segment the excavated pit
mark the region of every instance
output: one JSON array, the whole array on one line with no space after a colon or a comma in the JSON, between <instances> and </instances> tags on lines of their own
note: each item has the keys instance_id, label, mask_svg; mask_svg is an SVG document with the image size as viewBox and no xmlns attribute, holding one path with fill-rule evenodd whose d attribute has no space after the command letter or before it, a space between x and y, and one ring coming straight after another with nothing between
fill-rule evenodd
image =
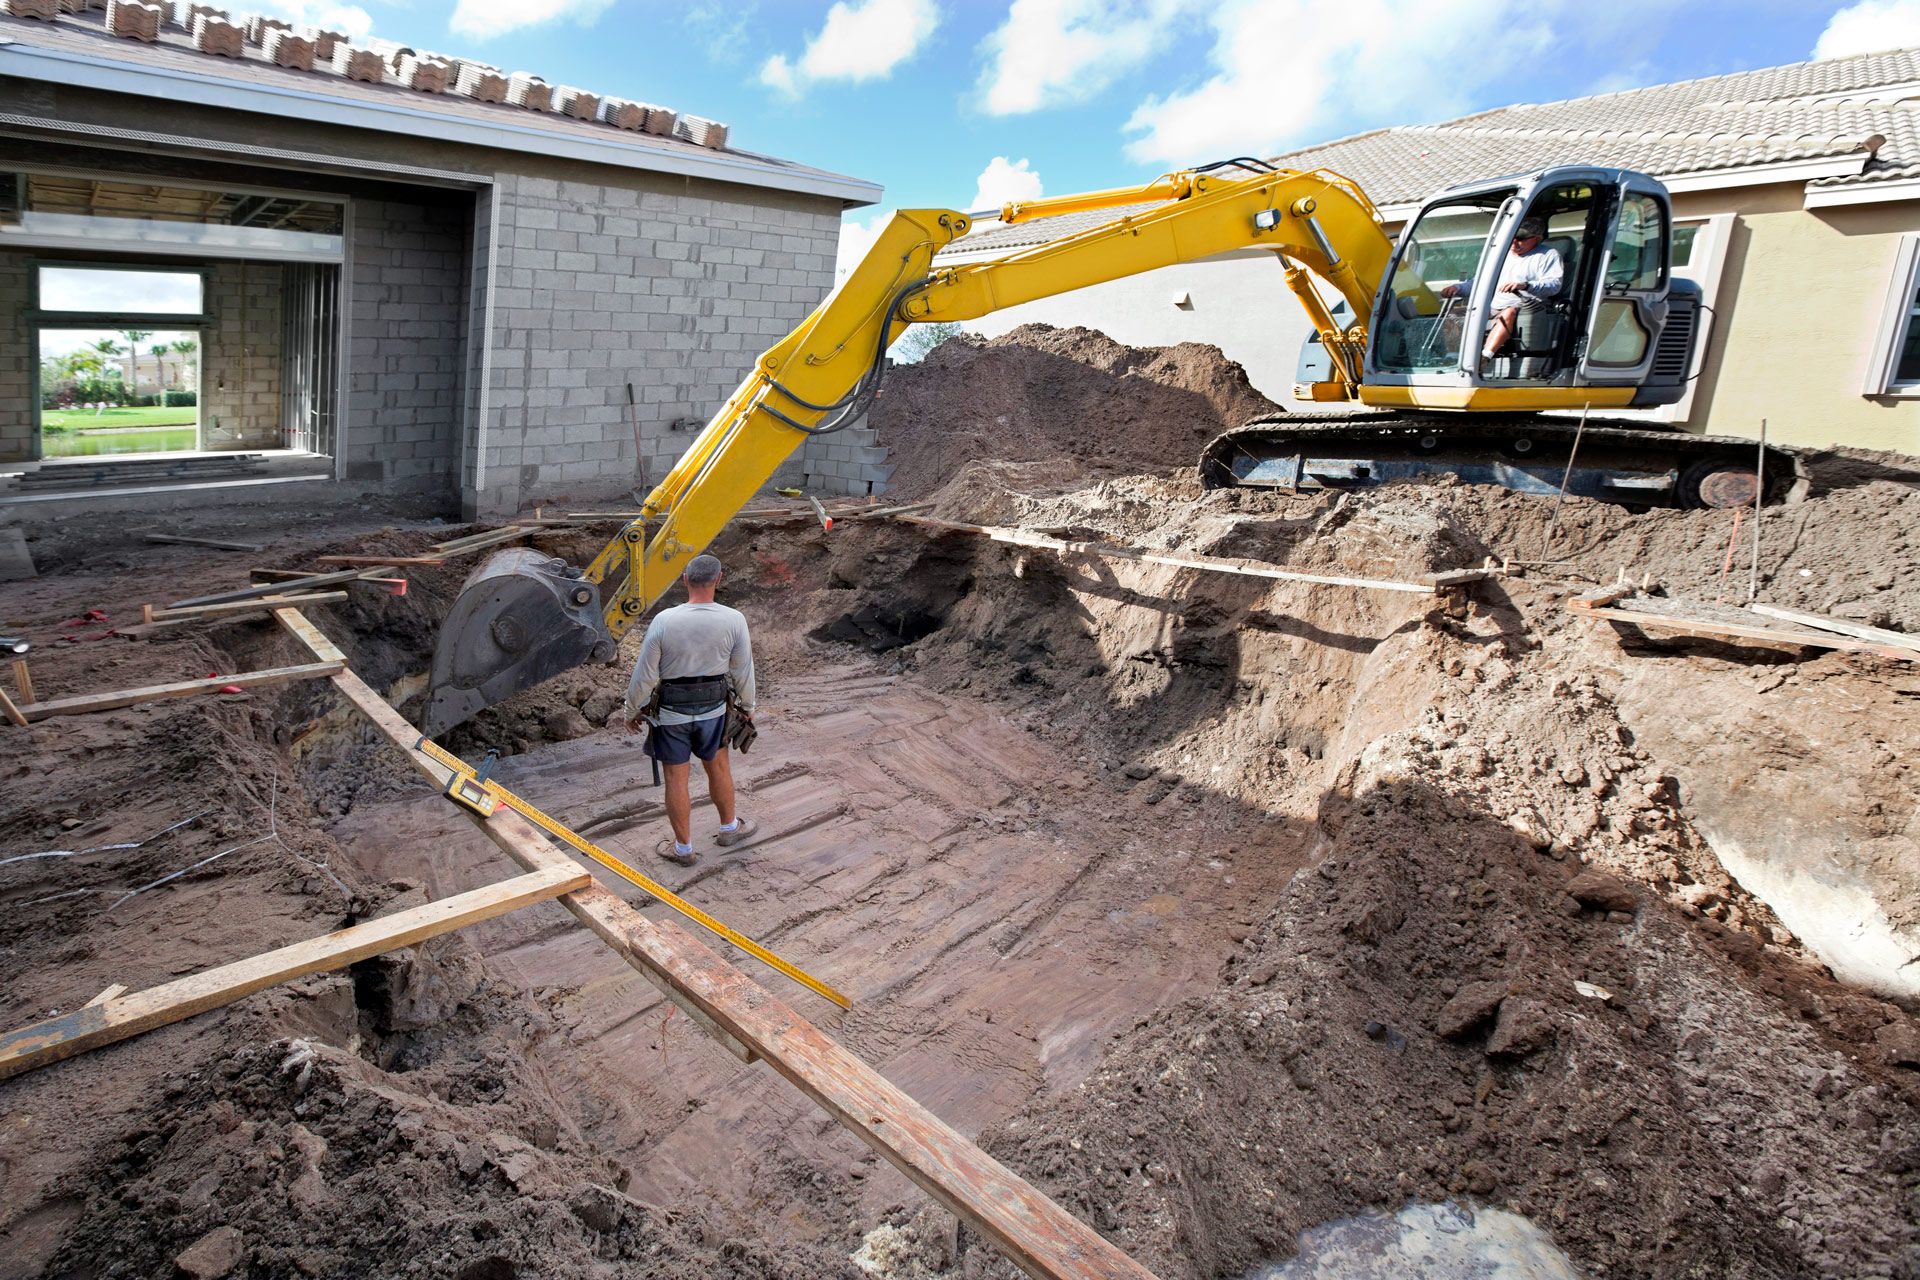
<instances>
[{"instance_id":1,"label":"excavated pit","mask_svg":"<svg viewBox=\"0 0 1920 1280\"><path fill-rule=\"evenodd\" d=\"M1627 568L1696 598L1718 589L1726 513L1630 513L1576 500L1557 513L1513 495L1445 484L1352 497L1200 492L1190 470L1112 478L1056 429L1017 462L942 464L914 492L944 517L1393 579L1510 555L1556 563L1448 601L1064 556L881 522L736 527L716 546L759 647L763 738L736 770L764 838L683 871L652 858L664 821L616 710L637 634L614 667L577 671L490 710L450 737L465 754L502 750L501 780L856 999L845 1015L745 959L758 980L1165 1278L1244 1276L1290 1256L1315 1227L1411 1206L1472 1204L1521 1216L1591 1276L1920 1276L1920 1036L1898 964L1838 950L1807 883L1865 905L1848 920L1908 946L1920 921L1913 773L1920 719L1912 670L1866 659L1627 636L1565 615L1564 595ZM549 903L0 1085L0 1253L19 1276L167 1275L185 1250L233 1247L254 1276L1011 1276L1006 1263L785 1084L710 1045L633 971ZM134 840L207 810L142 848L0 864L11 1023L83 1001L112 981L138 986L512 874L502 855L317 683L49 724L13 760L0 857ZM1916 475L1895 459L1829 458L1808 503L1768 516L1767 598L1920 631ZM240 622L149 644L50 650L40 679L58 692L285 663L298 654L271 626ZM418 570L406 597L363 596L318 618L364 676L403 704L418 697L435 626L464 573ZM1081 403L1082 386L1039 395L1026 381L1116 380L1171 367L1206 402L1201 355L1074 358L1072 333L949 352L1000 409ZM11 603L23 624L48 626L115 582L61 575ZM122 590L216 589L232 561L167 553L176 579L130 564ZM410 527L297 549L416 551L447 532ZM124 892L271 830L277 835L107 909ZM538 539L580 563L612 528Z\"/></svg>"}]
</instances>

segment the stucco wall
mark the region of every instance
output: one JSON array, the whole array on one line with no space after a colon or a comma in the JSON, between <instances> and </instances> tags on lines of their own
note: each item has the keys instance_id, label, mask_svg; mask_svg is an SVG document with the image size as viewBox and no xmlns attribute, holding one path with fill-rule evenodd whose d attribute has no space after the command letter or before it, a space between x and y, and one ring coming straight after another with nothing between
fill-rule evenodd
<instances>
[{"instance_id":1,"label":"stucco wall","mask_svg":"<svg viewBox=\"0 0 1920 1280\"><path fill-rule=\"evenodd\" d=\"M1675 201L1677 217L1733 212L1723 284L1714 302L1715 326L1696 399L1691 425L1718 434L1757 435L1761 418L1767 418L1769 438L1781 444L1818 447L1839 444L1920 454L1920 399L1862 395L1866 367L1880 325L1901 234L1920 231L1920 202L1901 202L1807 210L1801 183L1679 195Z\"/></svg>"}]
</instances>

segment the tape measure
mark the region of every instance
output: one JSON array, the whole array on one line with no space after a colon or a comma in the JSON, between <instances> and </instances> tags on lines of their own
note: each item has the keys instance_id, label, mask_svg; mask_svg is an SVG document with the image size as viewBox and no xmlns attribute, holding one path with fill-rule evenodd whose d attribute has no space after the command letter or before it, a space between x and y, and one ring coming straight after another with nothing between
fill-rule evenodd
<instances>
[{"instance_id":1,"label":"tape measure","mask_svg":"<svg viewBox=\"0 0 1920 1280\"><path fill-rule=\"evenodd\" d=\"M850 999L830 985L819 980L690 903L614 855L558 822L519 796L487 777L498 754L492 751L477 769L422 735L414 747L454 773L444 794L485 820L504 805L549 834L633 884L688 919L759 959L765 964L844 1009L851 1009Z\"/></svg>"}]
</instances>

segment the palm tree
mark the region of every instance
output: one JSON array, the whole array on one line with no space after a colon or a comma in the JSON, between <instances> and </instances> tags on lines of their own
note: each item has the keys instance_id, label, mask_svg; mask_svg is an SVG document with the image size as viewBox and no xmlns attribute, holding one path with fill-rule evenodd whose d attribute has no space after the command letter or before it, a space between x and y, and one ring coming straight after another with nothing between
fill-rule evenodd
<instances>
[{"instance_id":1,"label":"palm tree","mask_svg":"<svg viewBox=\"0 0 1920 1280\"><path fill-rule=\"evenodd\" d=\"M183 387L187 380L185 374L198 348L197 342L189 338L182 338L171 343L171 349L181 362L176 369L175 387Z\"/></svg>"},{"instance_id":2,"label":"palm tree","mask_svg":"<svg viewBox=\"0 0 1920 1280\"><path fill-rule=\"evenodd\" d=\"M119 331L129 344L127 387L130 395L138 397L137 366L140 355L140 344L153 335L151 331L130 329Z\"/></svg>"}]
</instances>

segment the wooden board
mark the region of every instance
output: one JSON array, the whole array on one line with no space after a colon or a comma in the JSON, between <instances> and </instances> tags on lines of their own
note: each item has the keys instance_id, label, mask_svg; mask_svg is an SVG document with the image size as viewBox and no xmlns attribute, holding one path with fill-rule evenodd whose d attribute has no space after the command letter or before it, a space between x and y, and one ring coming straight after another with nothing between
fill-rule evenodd
<instances>
[{"instance_id":1,"label":"wooden board","mask_svg":"<svg viewBox=\"0 0 1920 1280\"><path fill-rule=\"evenodd\" d=\"M976 535L1009 544L1076 554L1088 554L1147 563L1269 579L1427 595L1434 595L1436 588L1427 583L1318 574L1281 569L1222 558L1194 555L1172 555L1098 542L1064 540L1023 529L966 524L929 517L902 514L892 517L902 522L943 531Z\"/></svg>"},{"instance_id":2,"label":"wooden board","mask_svg":"<svg viewBox=\"0 0 1920 1280\"><path fill-rule=\"evenodd\" d=\"M166 607L169 612L201 606L244 600L256 600L263 596L293 594L344 583L373 575L371 570L345 570L336 572L305 575L293 578L285 578L233 591L173 602Z\"/></svg>"},{"instance_id":3,"label":"wooden board","mask_svg":"<svg viewBox=\"0 0 1920 1280\"><path fill-rule=\"evenodd\" d=\"M358 566L384 567L395 566L439 566L445 563L445 557L352 555L323 555L314 558L316 563Z\"/></svg>"},{"instance_id":4,"label":"wooden board","mask_svg":"<svg viewBox=\"0 0 1920 1280\"><path fill-rule=\"evenodd\" d=\"M1029 1275L1047 1280L1152 1280L1151 1273L923 1107L866 1064L678 926L650 920L612 893L596 885L567 894L560 902L680 1005L771 1066L920 1186L933 1199L981 1232ZM412 747L418 732L351 671L341 671L332 681L427 775L443 786L451 772ZM484 821L469 813L483 833L522 866L531 869L574 864L519 814L503 809Z\"/></svg>"},{"instance_id":5,"label":"wooden board","mask_svg":"<svg viewBox=\"0 0 1920 1280\"><path fill-rule=\"evenodd\" d=\"M299 607L309 605L338 603L349 599L349 592L341 591L307 592L289 595L273 594L254 599L179 608L156 607L151 616L154 622L184 621L237 614L282 606Z\"/></svg>"},{"instance_id":6,"label":"wooden board","mask_svg":"<svg viewBox=\"0 0 1920 1280\"><path fill-rule=\"evenodd\" d=\"M28 722L59 716L85 714L116 709L158 700L217 692L231 686L249 688L330 676L340 671L343 664L337 661L263 670L139 688L75 696L30 704L18 709Z\"/></svg>"},{"instance_id":7,"label":"wooden board","mask_svg":"<svg viewBox=\"0 0 1920 1280\"><path fill-rule=\"evenodd\" d=\"M1844 636L1803 628L1684 617L1638 609L1584 606L1570 609L1581 616L1628 623L1645 629L1711 638L1733 638L1871 654L1900 661L1920 662L1920 650L1881 645Z\"/></svg>"},{"instance_id":8,"label":"wooden board","mask_svg":"<svg viewBox=\"0 0 1920 1280\"><path fill-rule=\"evenodd\" d=\"M565 867L547 867L507 881L437 901L127 995L119 995L0 1036L0 1080L169 1024L303 975L337 969L586 886L592 877L571 862Z\"/></svg>"},{"instance_id":9,"label":"wooden board","mask_svg":"<svg viewBox=\"0 0 1920 1280\"><path fill-rule=\"evenodd\" d=\"M1903 633L1827 616L1759 603L1751 603L1746 607L1756 614L1883 645L1920 651L1920 636Z\"/></svg>"},{"instance_id":10,"label":"wooden board","mask_svg":"<svg viewBox=\"0 0 1920 1280\"><path fill-rule=\"evenodd\" d=\"M236 551L257 552L264 550L264 544L250 543L155 533L143 534L144 542L152 544L174 544Z\"/></svg>"},{"instance_id":11,"label":"wooden board","mask_svg":"<svg viewBox=\"0 0 1920 1280\"><path fill-rule=\"evenodd\" d=\"M14 701L8 696L4 690L0 688L0 715L4 715L4 719L17 726L24 727L30 723Z\"/></svg>"}]
</instances>

